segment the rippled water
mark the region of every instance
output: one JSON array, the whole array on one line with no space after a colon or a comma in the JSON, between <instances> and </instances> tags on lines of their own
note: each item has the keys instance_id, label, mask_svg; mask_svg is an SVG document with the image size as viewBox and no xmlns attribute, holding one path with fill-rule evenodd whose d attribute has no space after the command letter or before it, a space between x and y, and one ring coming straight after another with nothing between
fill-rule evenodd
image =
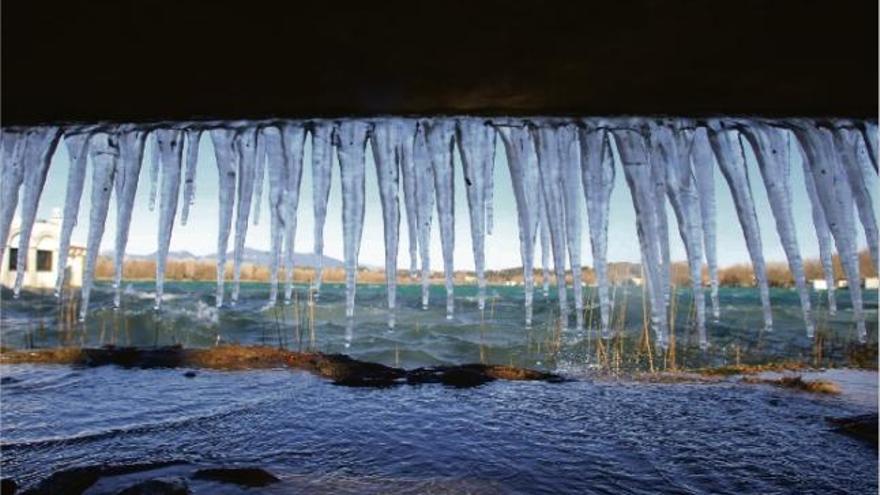
<instances>
[{"instance_id":1,"label":"rippled water","mask_svg":"<svg viewBox=\"0 0 880 495\"><path fill-rule=\"evenodd\" d=\"M421 312L417 287L402 287L394 332L387 328L383 286L359 286L356 322L346 322L342 287L328 286L310 316L305 287L298 288L299 304L283 309L265 308L266 285L246 283L237 308L213 309L212 283L173 283L166 286L170 296L161 312L152 311L151 283L134 283L126 291L124 311L112 311L110 286L101 283L93 297L95 310L86 325L76 325L50 295L29 293L15 302L3 291L2 338L5 347L183 344L202 347L220 342L260 343L347 353L362 359L409 367L482 361L550 369L580 379L562 384L497 382L465 391L434 385L373 390L338 387L316 377L289 370L238 372L199 371L195 378L184 377L184 370L3 366L0 417L3 475L31 485L57 470L76 466L178 460L204 465L258 465L283 479L265 492L350 493L877 493L877 453L874 448L831 431L824 417L877 412L877 371L833 371L831 378L845 385L842 396L819 396L732 381L713 384L651 384L590 378L592 369L605 365L596 350L595 330L580 333L555 326L555 301L538 301L535 327L523 329L521 288L495 287L485 313L477 311L474 287L456 288L456 319L448 322L440 304ZM723 319L708 326L712 348L704 355L693 347L688 292L679 291L677 326L679 365L692 366L785 358L837 365L852 364L854 350L877 352L877 293L868 294L869 346L855 346L846 292L840 294L841 311L834 318L817 311L825 342L820 357L805 336L794 291L773 290L775 332L761 334L758 295L750 289L722 289ZM642 369L646 361L638 345L642 330L642 302L638 288L616 294L621 368ZM431 298L442 301L442 287L435 287Z\"/></svg>"},{"instance_id":2,"label":"rippled water","mask_svg":"<svg viewBox=\"0 0 880 495\"><path fill-rule=\"evenodd\" d=\"M265 467L284 480L266 492L281 493L306 486L308 492L650 493L875 493L877 489L876 449L829 430L824 417L876 411L876 395L865 399L865 390L876 389L876 372L846 372L855 396L822 397L763 386L751 386L734 383L664 385L622 382L580 381L559 384L499 382L468 390L426 386L373 390L338 387L304 373L287 371L229 372L200 371L195 378L185 378L181 370L128 370L112 367L81 369L57 366L4 366L2 464L3 475L31 483L60 468L90 464L181 460L210 465L256 465Z\"/></svg>"}]
</instances>

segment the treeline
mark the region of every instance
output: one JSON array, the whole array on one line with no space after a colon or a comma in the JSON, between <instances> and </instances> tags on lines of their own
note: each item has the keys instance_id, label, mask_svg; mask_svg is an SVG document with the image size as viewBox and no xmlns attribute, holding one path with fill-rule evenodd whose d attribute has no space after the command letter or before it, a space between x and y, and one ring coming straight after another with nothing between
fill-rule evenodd
<instances>
[{"instance_id":1,"label":"treeline","mask_svg":"<svg viewBox=\"0 0 880 495\"><path fill-rule=\"evenodd\" d=\"M179 281L216 281L216 263L211 260L167 260L165 275L166 280ZM719 284L723 286L748 287L756 285L751 264L736 264L719 269ZM643 276L640 264L627 262L613 262L608 264L608 277L612 284L634 283ZM155 278L156 264L154 260L125 260L123 267L123 277L129 280L151 280ZM766 264L770 287L793 287L794 281L787 264L783 262L771 262ZM523 269L518 267L499 270L488 270L485 275L489 284L523 284ZM241 281L267 282L271 276L267 266L245 263L241 269ZM671 282L677 286L690 286L690 277L687 263L679 261L671 264ZM385 270L361 267L358 271L358 283L385 283ZM877 277L877 272L866 249L859 253L859 269L862 277ZM108 257L100 257L96 267L96 277L100 279L111 279L114 272L113 260ZM807 280L824 278L821 262L815 258L803 261ZM306 283L314 280L314 269L309 267L294 268L294 280L299 283ZM324 281L329 282L345 282L344 268L324 268ZM476 283L475 273L468 271L456 271L454 277L456 284ZM588 266L582 269L582 281L588 284L596 284L595 271ZM398 283L411 283L420 280L419 276L411 278L408 270L402 269L398 271ZM845 280L839 258L835 254L834 261L835 280ZM430 276L432 282L439 283L443 281L443 273L435 271ZM543 284L542 270L535 269L535 285ZM228 262L225 268L225 277L231 280L233 273L232 263ZM704 265L702 272L703 283L708 284L709 278L707 269ZM279 279L284 280L284 272L279 269ZM572 278L569 274L566 278L570 284Z\"/></svg>"}]
</instances>

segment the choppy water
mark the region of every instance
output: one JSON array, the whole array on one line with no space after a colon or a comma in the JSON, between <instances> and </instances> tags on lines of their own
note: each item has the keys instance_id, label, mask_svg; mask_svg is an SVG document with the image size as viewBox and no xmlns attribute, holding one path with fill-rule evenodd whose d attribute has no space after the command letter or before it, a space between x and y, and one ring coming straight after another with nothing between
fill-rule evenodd
<instances>
[{"instance_id":1,"label":"choppy water","mask_svg":"<svg viewBox=\"0 0 880 495\"><path fill-rule=\"evenodd\" d=\"M243 283L241 300L235 308L214 309L214 283L168 283L162 311L153 311L154 290L151 282L128 284L121 311L113 311L110 284L99 283L92 295L92 312L85 326L75 322L76 303L60 306L50 293L30 293L15 301L5 289L2 295L2 340L4 347L46 347L62 345L157 345L179 343L190 346L208 346L220 342L260 343L351 354L357 358L408 367L481 361L572 372L608 363L597 353L598 311L589 303L585 319L590 331L558 330L555 299L536 296L534 327L524 328L523 296L521 287L490 287L486 312L477 309L475 286L456 287L456 317L451 321L445 319L444 287L432 286L430 310L420 310L419 286L400 286L395 330L388 330L384 285L359 285L355 321L346 320L344 309L344 287L326 284L312 314L309 309L307 287L297 286L297 304L267 308L268 285ZM710 349L704 353L697 348L689 289L678 290L674 330L678 349L676 365L688 367L786 359L803 360L811 364L844 366L861 364L866 348L857 345L848 292L838 291L838 313L830 317L825 309L824 293L813 293L819 331L823 337L821 350L806 338L796 291L776 288L771 291L775 325L772 333L762 332L760 303L756 289L720 289L721 322L707 322ZM617 366L624 369L647 368L647 350L642 343L644 317L641 288L619 288L614 291L615 308L612 325L624 338ZM877 290L865 294L869 348L877 348ZM588 302L595 297L588 287L585 297Z\"/></svg>"},{"instance_id":2,"label":"choppy water","mask_svg":"<svg viewBox=\"0 0 880 495\"><path fill-rule=\"evenodd\" d=\"M312 332L305 303L279 312L264 308L266 285L246 284L238 308L213 309L212 284L176 283L166 286L170 296L161 312L152 311L151 283L136 283L126 292L124 311L113 312L109 287L101 284L93 298L96 310L84 326L69 323L51 295L27 294L15 302L3 291L2 338L6 347L38 347L64 345L146 345L178 343L197 347L222 342L266 343L347 353L363 359L407 366L484 361L556 370L581 379L564 383L497 382L465 391L434 385L373 390L338 387L304 373L287 370L236 372L199 371L195 378L184 377L184 370L97 368L22 365L1 367L0 438L2 475L30 485L60 469L87 465L179 460L205 465L258 465L283 478L266 493L737 493L877 493L877 453L874 448L831 431L824 418L877 412L877 371L833 371L832 379L845 385L842 396L818 396L770 387L729 382L710 384L656 384L590 379L588 371L603 364L596 352L595 332L556 331L553 301L536 305L536 326L523 329L521 289L496 286L485 314L477 312L474 288L456 288L457 317L449 323L440 304L421 312L416 287L402 287L395 331L388 331L382 286L360 286L356 324L346 325L342 287L328 286L316 307ZM816 349L804 336L795 292L774 289L775 332L761 335L758 295L751 290L723 289L723 320L708 327L712 349L704 355L694 348L686 310L678 313L679 363L688 366L786 358L817 360ZM855 336L844 292L839 314L831 319L819 309L820 326L827 339L820 363L849 364ZM621 368L643 368L645 360L637 357L643 317L638 289L616 295L626 346L621 353ZM877 293L868 295L869 349L877 348ZM676 304L688 308L687 291L681 291ZM442 301L442 288L436 287L431 298Z\"/></svg>"}]
</instances>

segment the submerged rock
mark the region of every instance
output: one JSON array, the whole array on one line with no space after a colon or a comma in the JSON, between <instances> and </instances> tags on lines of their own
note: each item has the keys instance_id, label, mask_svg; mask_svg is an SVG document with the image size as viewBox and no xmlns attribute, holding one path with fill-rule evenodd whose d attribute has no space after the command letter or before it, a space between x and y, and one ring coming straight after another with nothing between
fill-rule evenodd
<instances>
[{"instance_id":1,"label":"submerged rock","mask_svg":"<svg viewBox=\"0 0 880 495\"><path fill-rule=\"evenodd\" d=\"M196 471L194 475L194 479L205 480L226 483L230 483L250 487L263 487L280 481L279 479L267 471L260 468L209 468Z\"/></svg>"},{"instance_id":2,"label":"submerged rock","mask_svg":"<svg viewBox=\"0 0 880 495\"><path fill-rule=\"evenodd\" d=\"M166 479L156 479L144 481L131 486L120 491L117 495L189 495L191 492L185 480L181 478L170 478Z\"/></svg>"},{"instance_id":3,"label":"submerged rock","mask_svg":"<svg viewBox=\"0 0 880 495\"><path fill-rule=\"evenodd\" d=\"M833 431L851 436L872 445L876 448L878 445L878 414L867 414L863 415L840 418L826 418L827 421L834 426Z\"/></svg>"},{"instance_id":4,"label":"submerged rock","mask_svg":"<svg viewBox=\"0 0 880 495\"><path fill-rule=\"evenodd\" d=\"M0 495L13 495L17 492L18 487L17 483L13 480L8 478L0 479Z\"/></svg>"},{"instance_id":5,"label":"submerged rock","mask_svg":"<svg viewBox=\"0 0 880 495\"><path fill-rule=\"evenodd\" d=\"M57 494L80 495L95 484L102 478L155 470L178 464L178 462L159 462L155 463L116 465L103 465L76 467L56 472L38 484L23 493L27 495L53 495Z\"/></svg>"}]
</instances>

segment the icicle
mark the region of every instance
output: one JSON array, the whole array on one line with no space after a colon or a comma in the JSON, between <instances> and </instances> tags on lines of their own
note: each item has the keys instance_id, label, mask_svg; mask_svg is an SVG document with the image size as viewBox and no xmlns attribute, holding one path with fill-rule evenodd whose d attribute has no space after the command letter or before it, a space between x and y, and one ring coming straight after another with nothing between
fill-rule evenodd
<instances>
[{"instance_id":1,"label":"icicle","mask_svg":"<svg viewBox=\"0 0 880 495\"><path fill-rule=\"evenodd\" d=\"M288 166L285 156L281 131L275 126L268 126L261 129L260 140L263 144L266 155L269 184L270 245L271 256L270 261L270 289L269 304L273 306L277 303L278 289L278 270L281 263L281 252L286 230L286 196L285 191L287 182ZM292 281L293 267L284 267L290 271ZM300 127L301 134L305 135Z\"/></svg>"},{"instance_id":2,"label":"icicle","mask_svg":"<svg viewBox=\"0 0 880 495\"><path fill-rule=\"evenodd\" d=\"M859 156L859 152L861 137L859 131L851 127L841 126L835 129L833 133L834 139L834 145L841 163L850 187L864 231L871 258L875 268L880 266L878 262L878 250L880 246L878 242L878 228L871 197L866 180L862 173L862 167Z\"/></svg>"},{"instance_id":3,"label":"icicle","mask_svg":"<svg viewBox=\"0 0 880 495\"><path fill-rule=\"evenodd\" d=\"M549 297L550 281L551 277L550 272L550 265L551 247L549 221L550 221L547 215L546 200L542 191L540 193L540 200L537 204L538 212L538 238L540 242L541 252L542 284L542 292L545 299Z\"/></svg>"},{"instance_id":4,"label":"icicle","mask_svg":"<svg viewBox=\"0 0 880 495\"><path fill-rule=\"evenodd\" d=\"M233 267L233 288L231 298L232 304L236 304L239 300L241 267L243 260L249 216L254 189L256 154L257 128L247 128L239 131L236 135L233 144L237 156L238 168L237 195L238 199L236 206L235 237Z\"/></svg>"},{"instance_id":5,"label":"icicle","mask_svg":"<svg viewBox=\"0 0 880 495\"><path fill-rule=\"evenodd\" d=\"M765 331L771 331L773 324L769 295L769 287L758 221L747 168L743 151L737 132L734 128L726 128L724 123L717 120L709 121L707 130L709 139L715 158L731 192L738 217L746 242L761 300ZM698 138L695 142L694 161L700 158L702 143ZM705 164L706 157L700 160Z\"/></svg>"},{"instance_id":6,"label":"icicle","mask_svg":"<svg viewBox=\"0 0 880 495\"><path fill-rule=\"evenodd\" d=\"M315 301L319 297L322 280L323 268L323 256L324 240L323 236L332 175L332 159L334 126L329 122L317 122L311 130L312 140L312 173L313 195L314 229L314 253L317 257L315 271L314 290Z\"/></svg>"},{"instance_id":7,"label":"icicle","mask_svg":"<svg viewBox=\"0 0 880 495\"><path fill-rule=\"evenodd\" d=\"M702 265L702 233L699 201L696 180L690 165L690 159L693 140L693 129L689 128L691 123L684 121L652 126L651 138L652 146L652 156L666 171L667 194L675 214L681 238L686 250L692 288L694 305L696 310L696 324L701 349L706 349L708 345L705 324L705 302L702 285L701 271Z\"/></svg>"},{"instance_id":8,"label":"icicle","mask_svg":"<svg viewBox=\"0 0 880 495\"><path fill-rule=\"evenodd\" d=\"M878 126L876 122L869 121L865 121L861 127L861 129L870 161L876 174L878 171L878 153L880 153L880 149L878 149ZM880 270L880 267L874 267L879 270Z\"/></svg>"},{"instance_id":9,"label":"icicle","mask_svg":"<svg viewBox=\"0 0 880 495\"><path fill-rule=\"evenodd\" d=\"M103 133L96 133L90 141L90 151L92 166L91 199L87 245L86 260L81 291L81 296L79 320L84 322L88 311L90 294L92 288L96 264L102 239L119 156L119 147L114 135Z\"/></svg>"},{"instance_id":10,"label":"icicle","mask_svg":"<svg viewBox=\"0 0 880 495\"><path fill-rule=\"evenodd\" d=\"M224 292L225 270L229 236L231 228L233 211L235 203L237 168L237 156L233 142L234 142L235 130L221 129L212 129L211 134L218 172L218 199L219 203L218 214L217 275L216 306L222 307L224 299Z\"/></svg>"},{"instance_id":11,"label":"icicle","mask_svg":"<svg viewBox=\"0 0 880 495\"><path fill-rule=\"evenodd\" d=\"M149 211L154 211L156 202L158 182L160 167L160 161L161 153L159 149L158 135L156 131L152 134L150 154L151 158L150 179L150 187L148 201L148 207Z\"/></svg>"},{"instance_id":12,"label":"icicle","mask_svg":"<svg viewBox=\"0 0 880 495\"><path fill-rule=\"evenodd\" d=\"M659 268L662 282L663 299L668 309L671 293L671 266L667 211L666 204L666 170L662 160L656 157L649 145L648 154L651 165L651 172L654 190L653 197L656 202L654 210L656 218L657 240L659 245L661 260Z\"/></svg>"},{"instance_id":13,"label":"icicle","mask_svg":"<svg viewBox=\"0 0 880 495\"><path fill-rule=\"evenodd\" d=\"M581 169L578 148L576 126L568 125L558 129L557 134L560 164L564 194L565 231L571 272L576 325L576 329L581 330L583 326L583 280L581 259L582 229L582 219L581 214L583 193L581 181Z\"/></svg>"},{"instance_id":14,"label":"icicle","mask_svg":"<svg viewBox=\"0 0 880 495\"><path fill-rule=\"evenodd\" d=\"M525 306L525 324L528 329L532 323L534 277L533 273L535 234L537 228L540 197L540 188L538 184L536 159L532 142L528 129L523 125L497 127L504 145L517 207L521 256L523 266Z\"/></svg>"},{"instance_id":15,"label":"icicle","mask_svg":"<svg viewBox=\"0 0 880 495\"><path fill-rule=\"evenodd\" d=\"M115 179L116 205L116 227L114 257L114 290L114 307L119 308L121 303L122 281L125 254L136 193L143 160L144 148L147 135L145 131L137 130L119 133L119 140L120 156Z\"/></svg>"},{"instance_id":16,"label":"icicle","mask_svg":"<svg viewBox=\"0 0 880 495\"><path fill-rule=\"evenodd\" d=\"M23 158L23 170L21 213L21 221L17 262L17 269L14 287L14 298L19 297L25 274L31 235L36 216L39 200L43 190L51 161L60 136L60 129L56 127L42 127L29 134Z\"/></svg>"},{"instance_id":17,"label":"icicle","mask_svg":"<svg viewBox=\"0 0 880 495\"><path fill-rule=\"evenodd\" d=\"M3 144L3 150L2 173L0 173L0 190L3 200L0 204L0 259L3 258L9 235L11 224L18 204L19 190L24 177L24 155L28 139L28 134L34 131L22 132L16 132L4 131L2 136Z\"/></svg>"},{"instance_id":18,"label":"icicle","mask_svg":"<svg viewBox=\"0 0 880 495\"><path fill-rule=\"evenodd\" d=\"M187 152L184 188L184 201L181 216L181 225L186 225L188 220L190 208L194 203L196 184L196 179L198 158L201 135L203 131L200 129L186 129Z\"/></svg>"},{"instance_id":19,"label":"icicle","mask_svg":"<svg viewBox=\"0 0 880 495\"><path fill-rule=\"evenodd\" d=\"M429 300L430 276L430 241L435 199L434 188L434 174L427 148L423 125L419 125L414 138L413 151L413 159L416 178L415 182L417 203L418 244L421 267L421 295L422 309L427 311Z\"/></svg>"},{"instance_id":20,"label":"icicle","mask_svg":"<svg viewBox=\"0 0 880 495\"><path fill-rule=\"evenodd\" d=\"M257 131L256 146L253 203L253 225L259 225L261 211L263 190L266 172L266 154L265 143L259 138L260 130L258 127Z\"/></svg>"},{"instance_id":21,"label":"icicle","mask_svg":"<svg viewBox=\"0 0 880 495\"><path fill-rule=\"evenodd\" d=\"M607 251L610 199L614 183L615 175L613 160L607 135L605 131L588 123L586 127L580 130L581 164L582 180L587 208L594 268L597 280L602 338L608 339L611 335L609 324L611 312L609 297L607 267Z\"/></svg>"},{"instance_id":22,"label":"icicle","mask_svg":"<svg viewBox=\"0 0 880 495\"><path fill-rule=\"evenodd\" d=\"M806 122L797 122L794 131L801 145L811 171L817 193L840 255L840 260L847 278L859 340L863 343L866 339L866 334L855 231L852 192L834 148L834 139L831 131L823 128L817 128Z\"/></svg>"},{"instance_id":23,"label":"icicle","mask_svg":"<svg viewBox=\"0 0 880 495\"><path fill-rule=\"evenodd\" d=\"M741 127L741 131L751 145L755 153L768 196L782 245L787 257L800 299L807 336L812 338L814 333L814 324L811 312L811 305L806 283L802 259L799 250L791 206L792 198L789 185L790 156L786 131L758 122L751 122L747 125Z\"/></svg>"},{"instance_id":24,"label":"icicle","mask_svg":"<svg viewBox=\"0 0 880 495\"><path fill-rule=\"evenodd\" d=\"M161 306L164 289L164 280L166 263L179 197L183 144L184 135L182 131L176 130L157 130L156 138L161 156L161 189L159 203L159 219L158 242L156 270L156 292L154 309L159 310Z\"/></svg>"},{"instance_id":25,"label":"icicle","mask_svg":"<svg viewBox=\"0 0 880 495\"><path fill-rule=\"evenodd\" d=\"M343 200L343 209L342 216L343 230L344 258L346 274L346 316L350 318L354 315L358 258L363 229L365 185L365 150L369 125L361 121L343 121L339 126L336 133L338 162L339 161Z\"/></svg>"},{"instance_id":26,"label":"icicle","mask_svg":"<svg viewBox=\"0 0 880 495\"><path fill-rule=\"evenodd\" d=\"M611 131L617 143L620 158L632 199L637 219L637 229L642 255L642 266L646 275L646 281L651 302L651 324L656 336L657 345L662 349L667 349L667 328L666 303L664 299L664 279L662 275L660 261L661 257L659 236L657 227L658 217L655 213L657 202L654 197L655 185L652 175L652 169L646 140L639 130L622 128Z\"/></svg>"},{"instance_id":27,"label":"icicle","mask_svg":"<svg viewBox=\"0 0 880 495\"><path fill-rule=\"evenodd\" d=\"M489 161L484 171L485 172L484 181L483 181L485 190L484 194L485 202L486 232L487 235L492 235L494 227L494 161L497 135L493 130L491 143L492 153L492 160Z\"/></svg>"},{"instance_id":28,"label":"icicle","mask_svg":"<svg viewBox=\"0 0 880 495\"><path fill-rule=\"evenodd\" d=\"M426 141L433 172L439 225L444 266L446 293L446 319L452 319L454 312L454 288L453 279L454 275L453 256L455 240L454 235L454 174L452 150L453 146L455 127L454 121L445 119L424 120Z\"/></svg>"},{"instance_id":29,"label":"icicle","mask_svg":"<svg viewBox=\"0 0 880 495\"><path fill-rule=\"evenodd\" d=\"M395 325L394 313L396 305L397 262L399 242L399 231L400 217L398 196L399 188L399 176L401 167L399 150L402 141L412 136L404 134L406 130L402 123L391 119L384 119L375 123L371 135L371 142L382 209L383 219L385 254L385 269L387 300L389 313L388 326L393 329Z\"/></svg>"},{"instance_id":30,"label":"icicle","mask_svg":"<svg viewBox=\"0 0 880 495\"><path fill-rule=\"evenodd\" d=\"M563 188L564 175L563 166L560 159L560 150L562 139L559 134L564 131L547 126L534 128L532 134L534 139L540 177L540 186L544 196L544 205L547 210L547 223L550 230L550 237L557 282L558 300L561 321L566 321L568 315L565 270L565 258L567 243L566 235L565 200L566 193Z\"/></svg>"},{"instance_id":31,"label":"icicle","mask_svg":"<svg viewBox=\"0 0 880 495\"><path fill-rule=\"evenodd\" d=\"M416 125L415 121L403 118L400 122L400 141L398 149L400 168L402 178L408 233L408 248L410 264L410 278L416 278L418 271L418 231L419 227L418 216L417 180L413 153L413 149L416 130Z\"/></svg>"},{"instance_id":32,"label":"icicle","mask_svg":"<svg viewBox=\"0 0 880 495\"><path fill-rule=\"evenodd\" d=\"M718 322L720 315L720 307L718 293L719 282L718 275L716 229L716 209L715 194L714 161L706 129L701 127L694 129L691 157L690 157L699 197L699 210L701 221L705 256L707 261L710 283L710 295L713 319Z\"/></svg>"},{"instance_id":33,"label":"icicle","mask_svg":"<svg viewBox=\"0 0 880 495\"><path fill-rule=\"evenodd\" d=\"M299 124L291 124L284 127L283 132L283 141L284 159L287 169L284 175L283 206L284 242L285 246L284 265L287 276L285 287L285 304L290 304L293 292L294 272L294 254L299 198L303 164L303 153L305 141L305 128Z\"/></svg>"},{"instance_id":34,"label":"icicle","mask_svg":"<svg viewBox=\"0 0 880 495\"><path fill-rule=\"evenodd\" d=\"M55 288L55 297L60 298L64 284L71 236L77 220L86 172L87 160L87 148L90 134L86 133L66 134L64 138L68 150L69 160L68 176L58 252L57 273Z\"/></svg>"},{"instance_id":35,"label":"icicle","mask_svg":"<svg viewBox=\"0 0 880 495\"><path fill-rule=\"evenodd\" d=\"M487 227L486 194L487 190L486 179L494 161L495 131L480 119L461 119L458 123L457 131L458 145L466 186L466 190L469 208L473 251L474 255L475 269L478 281L478 308L482 311L485 306L486 289L485 268L485 238Z\"/></svg>"},{"instance_id":36,"label":"icicle","mask_svg":"<svg viewBox=\"0 0 880 495\"><path fill-rule=\"evenodd\" d=\"M819 247L820 257L827 289L827 293L829 308L829 314L836 315L835 282L833 263L833 253L831 233L820 201L808 162L808 158L803 153L801 148L802 162L806 189L811 205L811 211Z\"/></svg>"}]
</instances>

